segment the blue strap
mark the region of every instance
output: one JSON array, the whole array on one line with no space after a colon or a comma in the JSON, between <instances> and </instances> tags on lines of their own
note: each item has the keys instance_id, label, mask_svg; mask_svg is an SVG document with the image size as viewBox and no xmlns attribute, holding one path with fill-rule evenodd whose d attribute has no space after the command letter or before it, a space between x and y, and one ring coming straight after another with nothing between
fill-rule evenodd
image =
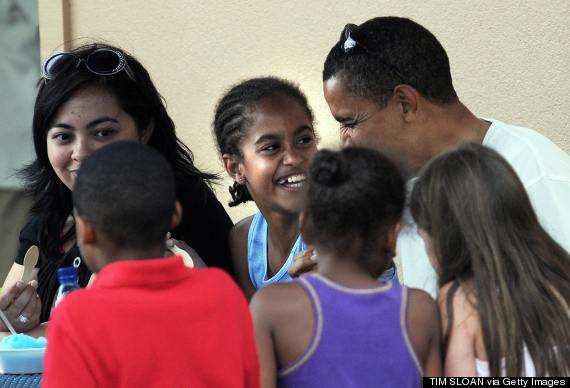
<instances>
[{"instance_id":1,"label":"blue strap","mask_svg":"<svg viewBox=\"0 0 570 388\"><path fill-rule=\"evenodd\" d=\"M291 276L288 273L288 269L292 264L295 257L301 252L306 250L306 246L299 235L287 259L284 264L275 275L268 279L267 277L268 259L268 226L266 220L259 211L253 218L248 233L248 268L251 281L255 288L258 289L273 283L282 282L288 282L292 280Z\"/></svg>"}]
</instances>

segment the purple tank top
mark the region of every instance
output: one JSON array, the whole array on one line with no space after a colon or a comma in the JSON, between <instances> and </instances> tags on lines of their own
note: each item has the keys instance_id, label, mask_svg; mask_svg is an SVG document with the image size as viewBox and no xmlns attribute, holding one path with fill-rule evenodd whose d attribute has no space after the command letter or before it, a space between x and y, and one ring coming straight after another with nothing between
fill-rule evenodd
<instances>
[{"instance_id":1,"label":"purple tank top","mask_svg":"<svg viewBox=\"0 0 570 388\"><path fill-rule=\"evenodd\" d=\"M339 285L320 275L306 275L296 280L304 287L312 302L314 318L313 336L310 345L304 354L289 366L279 371L279 387L353 387L357 388L374 387L420 387L422 374L420 363L409 338L406 312L407 300L407 288L391 282L379 283L378 287L370 289L352 289Z\"/></svg>"}]
</instances>

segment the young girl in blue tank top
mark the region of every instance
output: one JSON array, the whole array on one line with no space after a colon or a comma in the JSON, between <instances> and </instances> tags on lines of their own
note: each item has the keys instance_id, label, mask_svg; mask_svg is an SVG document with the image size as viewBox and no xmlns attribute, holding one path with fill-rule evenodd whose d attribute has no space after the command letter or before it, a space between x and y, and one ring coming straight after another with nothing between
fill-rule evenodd
<instances>
[{"instance_id":1,"label":"young girl in blue tank top","mask_svg":"<svg viewBox=\"0 0 570 388\"><path fill-rule=\"evenodd\" d=\"M225 94L217 105L214 121L214 132L226 171L235 180L230 190L232 200L229 205L235 206L253 199L259 209L259 213L244 219L235 225L230 233L230 248L238 282L248 298L258 289L269 284L293 280L288 271L296 256L303 252L310 253L300 237L299 217L304 201L307 169L310 161L317 150L313 114L303 93L290 82L272 77L249 79L234 86ZM314 266L317 261L309 261L309 267Z\"/></svg>"},{"instance_id":2,"label":"young girl in blue tank top","mask_svg":"<svg viewBox=\"0 0 570 388\"><path fill-rule=\"evenodd\" d=\"M250 305L254 320L263 387L380 387L422 387L422 376L436 376L441 374L439 317L434 300L424 291L406 288L396 282L377 280L379 276L393 257L405 198L404 180L395 165L384 156L370 149L348 147L340 152L319 151L309 167L306 207L301 214L301 231L303 239L319 252L318 273L304 275L290 283L271 285L255 293Z\"/></svg>"},{"instance_id":3,"label":"young girl in blue tank top","mask_svg":"<svg viewBox=\"0 0 570 388\"><path fill-rule=\"evenodd\" d=\"M304 243L299 234L299 216L304 202L306 174L310 160L317 150L313 114L305 96L298 87L287 81L272 77L249 79L232 87L222 98L215 109L214 131L219 149L227 172L235 180L230 190L233 199L228 205L235 206L253 199L259 210L257 214L244 219L235 225L230 233L230 247L237 280L248 298L258 289L270 284L292 281L291 273L297 274L316 269L317 262L315 252ZM381 277L392 279L398 279L393 263Z\"/></svg>"}]
</instances>

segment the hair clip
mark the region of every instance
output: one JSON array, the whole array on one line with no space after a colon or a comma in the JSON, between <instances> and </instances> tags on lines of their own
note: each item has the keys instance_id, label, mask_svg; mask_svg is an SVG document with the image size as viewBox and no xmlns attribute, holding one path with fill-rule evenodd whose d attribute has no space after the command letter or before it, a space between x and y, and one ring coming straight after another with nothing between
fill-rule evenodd
<instances>
[{"instance_id":1,"label":"hair clip","mask_svg":"<svg viewBox=\"0 0 570 388\"><path fill-rule=\"evenodd\" d=\"M356 46L357 42L353 39L350 33L351 32L347 32L347 36L345 41L343 45L343 50L344 48L345 53L347 53Z\"/></svg>"}]
</instances>

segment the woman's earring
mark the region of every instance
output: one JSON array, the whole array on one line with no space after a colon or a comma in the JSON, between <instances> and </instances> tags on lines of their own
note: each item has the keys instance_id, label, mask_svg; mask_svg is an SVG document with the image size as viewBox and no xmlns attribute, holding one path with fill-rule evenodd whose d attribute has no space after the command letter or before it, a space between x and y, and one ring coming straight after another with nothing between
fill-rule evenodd
<instances>
[{"instance_id":1,"label":"woman's earring","mask_svg":"<svg viewBox=\"0 0 570 388\"><path fill-rule=\"evenodd\" d=\"M245 177L243 176L239 176L237 180L237 183L241 185L244 185L246 180L245 181Z\"/></svg>"}]
</instances>

